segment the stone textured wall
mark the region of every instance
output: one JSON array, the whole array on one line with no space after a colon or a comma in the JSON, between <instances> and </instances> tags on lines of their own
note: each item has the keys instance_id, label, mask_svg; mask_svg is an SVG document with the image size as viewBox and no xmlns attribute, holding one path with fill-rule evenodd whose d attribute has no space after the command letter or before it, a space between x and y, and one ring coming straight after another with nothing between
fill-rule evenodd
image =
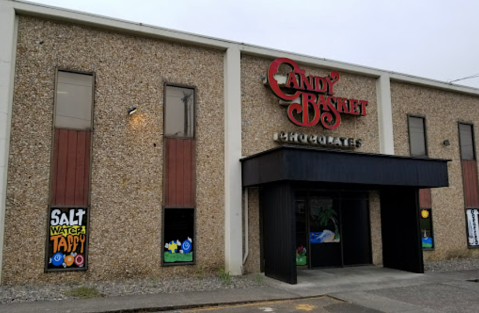
<instances>
[{"instance_id":1,"label":"stone textured wall","mask_svg":"<svg viewBox=\"0 0 479 313\"><path fill-rule=\"evenodd\" d=\"M27 17L20 17L19 29L7 197L5 240L2 284L112 279L183 274L195 271L195 266L161 268L162 236L163 92L165 82L197 86L197 162L196 179L197 183L196 236L196 264L205 269L216 270L224 265L224 159L223 52L147 38L136 37L91 28ZM94 113L89 254L89 270L84 272L44 273L47 218L50 184L50 167L52 148L52 118L54 103L55 72L57 68L96 73ZM131 117L127 117L127 108L137 105L139 112Z\"/></svg>"},{"instance_id":2,"label":"stone textured wall","mask_svg":"<svg viewBox=\"0 0 479 313\"><path fill-rule=\"evenodd\" d=\"M250 56L243 55L241 59L242 89L242 143L243 155L248 156L281 145L273 141L273 133L280 131L290 131L309 134L321 134L329 136L343 136L363 139L363 146L356 151L379 153L376 81L376 79L367 77L349 74L340 72L340 79L334 86L335 95L347 98L359 99L369 101L367 109L367 116L361 116L341 115L341 125L335 130L326 130L319 124L313 127L306 128L297 126L288 120L286 107L278 105L278 99L269 87L263 85L262 80L272 60ZM309 67L300 65L301 68L306 70L306 75L325 76L329 75L330 70Z\"/></svg>"},{"instance_id":3,"label":"stone textured wall","mask_svg":"<svg viewBox=\"0 0 479 313\"><path fill-rule=\"evenodd\" d=\"M402 83L391 82L391 92L393 111L393 119L395 150L396 155L409 155L409 140L407 118L407 114L424 116L426 120L426 132L429 157L453 160L448 163L449 180L450 188L432 189L432 210L435 246L435 251L424 251L424 260L435 260L454 257L479 256L479 249L467 249L467 241L463 194L462 172L460 158L458 126L458 122L474 123L475 127L476 149L479 145L478 139L479 111L479 97L470 96ZM451 145L447 147L443 145L443 140L450 140Z\"/></svg>"}]
</instances>

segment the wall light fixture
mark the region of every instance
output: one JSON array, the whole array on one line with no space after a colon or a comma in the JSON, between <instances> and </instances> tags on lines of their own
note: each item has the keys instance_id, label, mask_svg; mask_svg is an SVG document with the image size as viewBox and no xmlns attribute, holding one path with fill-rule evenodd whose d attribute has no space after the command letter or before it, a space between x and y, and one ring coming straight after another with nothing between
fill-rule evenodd
<instances>
[{"instance_id":1,"label":"wall light fixture","mask_svg":"<svg viewBox=\"0 0 479 313\"><path fill-rule=\"evenodd\" d=\"M136 113L137 111L137 107L132 107L128 109L128 115L130 115L130 116Z\"/></svg>"}]
</instances>

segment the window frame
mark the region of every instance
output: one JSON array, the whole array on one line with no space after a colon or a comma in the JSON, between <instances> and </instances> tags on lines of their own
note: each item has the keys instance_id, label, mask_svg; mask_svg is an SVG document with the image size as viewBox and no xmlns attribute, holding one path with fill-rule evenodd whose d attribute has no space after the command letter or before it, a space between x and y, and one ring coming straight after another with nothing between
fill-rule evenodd
<instances>
[{"instance_id":1,"label":"window frame","mask_svg":"<svg viewBox=\"0 0 479 313\"><path fill-rule=\"evenodd\" d=\"M162 234L161 259L161 267L179 266L196 265L196 243L197 237L196 239L197 228L196 207L167 207L163 206L161 217L162 221ZM192 248L193 254L193 262L183 262L179 263L173 262L174 263L165 262L164 257L165 246L166 242L165 237L165 214L166 210L183 210L186 209L193 209L193 244ZM195 198L195 206L196 204L196 196Z\"/></svg>"},{"instance_id":2,"label":"window frame","mask_svg":"<svg viewBox=\"0 0 479 313\"><path fill-rule=\"evenodd\" d=\"M171 83L165 82L163 86L163 134L162 134L164 138L181 139L189 139L196 140L197 112L197 87L193 85L182 84L176 83ZM166 135L166 108L167 100L166 91L167 87L172 87L189 89L193 90L194 94L193 109L193 134L191 137L177 136Z\"/></svg>"},{"instance_id":3,"label":"window frame","mask_svg":"<svg viewBox=\"0 0 479 313\"><path fill-rule=\"evenodd\" d=\"M422 115L408 114L407 115L407 120L408 134L409 154L410 156L420 158L428 158L429 156L428 150L427 129L426 117ZM411 131L410 118L419 118L423 120L424 132L425 155L414 155L412 154L411 135Z\"/></svg>"},{"instance_id":4,"label":"window frame","mask_svg":"<svg viewBox=\"0 0 479 313\"><path fill-rule=\"evenodd\" d=\"M471 135L473 147L472 152L473 150L473 159L471 160L477 161L476 149L475 138L474 124L466 122L458 121L458 127L457 125L458 132L459 146L459 150L460 160L462 161L467 159L463 159L462 146L461 131L460 126L463 125L470 126L471 128Z\"/></svg>"},{"instance_id":5,"label":"window frame","mask_svg":"<svg viewBox=\"0 0 479 313\"><path fill-rule=\"evenodd\" d=\"M469 122L461 121L459 120L457 123L457 127L459 143L459 153L461 165L462 180L463 188L463 199L465 203L464 180L464 175L462 161L477 161L476 156L477 158L476 150L475 137L474 124ZM466 125L471 127L471 135L472 139L474 159L472 160L467 160L463 159L462 154L462 147L461 136L460 125ZM470 246L468 238L469 234L467 214L467 210L472 209L479 209L479 207L467 207L464 203L464 210L466 242L468 249L479 249L479 246Z\"/></svg>"},{"instance_id":6,"label":"window frame","mask_svg":"<svg viewBox=\"0 0 479 313\"><path fill-rule=\"evenodd\" d=\"M430 248L426 248L422 247L422 240L421 242L421 246L423 251L434 251L435 249L435 238L434 233L433 218L432 207L423 207L419 209L420 211L420 215L422 210L428 210L429 212L429 216L431 228L430 233L431 231L432 239L432 247ZM423 216L420 216L420 220L422 217Z\"/></svg>"},{"instance_id":7,"label":"window frame","mask_svg":"<svg viewBox=\"0 0 479 313\"><path fill-rule=\"evenodd\" d=\"M90 129L93 134L94 126L94 119L95 101L96 79L96 72L79 71L81 70L73 70L59 67L55 69L54 93L54 103L52 123L52 130L54 131L56 123L57 101L57 96L58 80L59 82L58 75L59 72L65 72L75 74L85 75L92 76L93 80L92 87L92 100L91 98L92 103L91 116L91 125ZM64 129L71 129L69 128L61 128Z\"/></svg>"},{"instance_id":8,"label":"window frame","mask_svg":"<svg viewBox=\"0 0 479 313\"><path fill-rule=\"evenodd\" d=\"M57 100L57 95L58 73L60 71L79 74L85 75L89 75L93 77L92 92L91 126L90 160L90 169L89 173L90 177L89 185L88 202L88 207L92 206L91 205L91 201L92 167L93 162L94 124L95 99L96 83L96 72L89 72L73 70L58 67L55 70L54 93L54 104L52 112L52 116L51 135L50 164L54 164L54 157L55 135L56 106ZM51 205L52 181L54 171L53 166L50 166L49 180L49 184L48 207L52 206ZM67 127L62 129L68 129Z\"/></svg>"},{"instance_id":9,"label":"window frame","mask_svg":"<svg viewBox=\"0 0 479 313\"><path fill-rule=\"evenodd\" d=\"M194 183L194 207L179 206L181 207L165 206L166 188L166 160L165 156L166 146L166 139L191 140L195 141L195 146L196 148L197 110L197 104L198 90L195 85L182 84L180 83L164 82L163 87L163 129L162 133L163 141L163 165L162 182L163 180L162 189L162 210L160 216L162 220L161 243L162 243L160 256L161 260L161 267L183 266L196 265L196 261L197 253L196 255L197 225L197 208L196 210L197 203L196 192L197 182L196 167L193 175ZM165 237L165 211L168 209L193 209L193 254L193 262L169 263L164 261L164 247L166 242ZM193 116L194 120L193 125L193 137L171 136L165 135L166 109L166 104L167 100L166 91L167 87L172 87L183 88L193 90L194 94L193 109ZM197 155L195 150L193 163L196 164Z\"/></svg>"},{"instance_id":10,"label":"window frame","mask_svg":"<svg viewBox=\"0 0 479 313\"><path fill-rule=\"evenodd\" d=\"M44 268L44 273L66 272L87 271L89 266L89 241L90 237L89 233L91 218L90 220L91 202L92 168L93 160L94 121L96 81L96 73L92 72L68 69L69 68L56 67L55 70L54 87L53 108L52 113L51 136L50 163L49 183L48 194L48 201L46 217L45 259ZM87 204L86 206L64 206L67 208L87 208L87 234L85 250L85 266L81 268L70 269L66 268L62 269L48 269L49 256L48 258L49 247L50 217L50 209L60 207L57 205L52 205L52 182L54 171L53 165L54 161L55 131L57 103L58 73L60 72L65 72L92 76L93 81L92 85L91 128L90 156L89 169L89 177L90 177L88 185L89 190Z\"/></svg>"}]
</instances>

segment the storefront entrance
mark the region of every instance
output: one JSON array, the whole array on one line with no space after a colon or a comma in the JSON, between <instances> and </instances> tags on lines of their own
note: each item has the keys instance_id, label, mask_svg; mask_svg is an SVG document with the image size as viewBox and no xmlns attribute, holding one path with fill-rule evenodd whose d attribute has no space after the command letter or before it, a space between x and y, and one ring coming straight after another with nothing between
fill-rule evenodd
<instances>
[{"instance_id":1,"label":"storefront entrance","mask_svg":"<svg viewBox=\"0 0 479 313\"><path fill-rule=\"evenodd\" d=\"M424 268L419 218L419 189L448 187L447 160L418 158L288 146L282 146L242 159L242 177L243 187L260 186L261 238L261 257L265 275L292 284L297 284L298 255L303 252L306 257L302 266L309 268L371 264L371 246L369 225L368 194L365 190L379 192L380 216L383 266L423 274ZM306 251L299 249L302 245Z\"/></svg>"},{"instance_id":2,"label":"storefront entrance","mask_svg":"<svg viewBox=\"0 0 479 313\"><path fill-rule=\"evenodd\" d=\"M296 243L296 265L300 268L338 267L356 265L371 264L371 247L368 196L368 192L353 192L318 190L296 191L295 197Z\"/></svg>"}]
</instances>

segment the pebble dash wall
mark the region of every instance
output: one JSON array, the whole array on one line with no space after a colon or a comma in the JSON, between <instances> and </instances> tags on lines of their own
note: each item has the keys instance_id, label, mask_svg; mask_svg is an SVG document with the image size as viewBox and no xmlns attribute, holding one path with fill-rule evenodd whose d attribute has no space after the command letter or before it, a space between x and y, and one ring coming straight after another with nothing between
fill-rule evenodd
<instances>
[{"instance_id":1,"label":"pebble dash wall","mask_svg":"<svg viewBox=\"0 0 479 313\"><path fill-rule=\"evenodd\" d=\"M224 266L224 167L223 52L153 39L121 34L88 27L44 20L31 17L20 17L9 166L2 284L57 282L185 275L195 272L197 266L215 271ZM89 254L89 269L82 272L44 273L47 212L49 201L55 74L57 68L96 73L94 112ZM196 86L197 98L196 245L196 266L186 266L162 268L160 257L164 250L161 243L162 226L163 154L163 90L165 82ZM138 113L128 118L127 109L132 106L138 106Z\"/></svg>"},{"instance_id":2,"label":"pebble dash wall","mask_svg":"<svg viewBox=\"0 0 479 313\"><path fill-rule=\"evenodd\" d=\"M479 249L467 249L467 240L465 218L462 173L460 155L458 122L474 123L476 156L478 155L479 137L479 97L412 85L404 83L391 82L391 95L393 114L393 126L395 146L395 153L399 155L409 155L409 140L407 118L408 114L425 117L428 152L429 157L433 158L450 159L448 165L449 187L445 188L432 189L432 214L435 249L431 251L424 251L424 259L427 261L453 258L458 257L479 257ZM447 146L443 145L444 140L449 140L451 144Z\"/></svg>"}]
</instances>

